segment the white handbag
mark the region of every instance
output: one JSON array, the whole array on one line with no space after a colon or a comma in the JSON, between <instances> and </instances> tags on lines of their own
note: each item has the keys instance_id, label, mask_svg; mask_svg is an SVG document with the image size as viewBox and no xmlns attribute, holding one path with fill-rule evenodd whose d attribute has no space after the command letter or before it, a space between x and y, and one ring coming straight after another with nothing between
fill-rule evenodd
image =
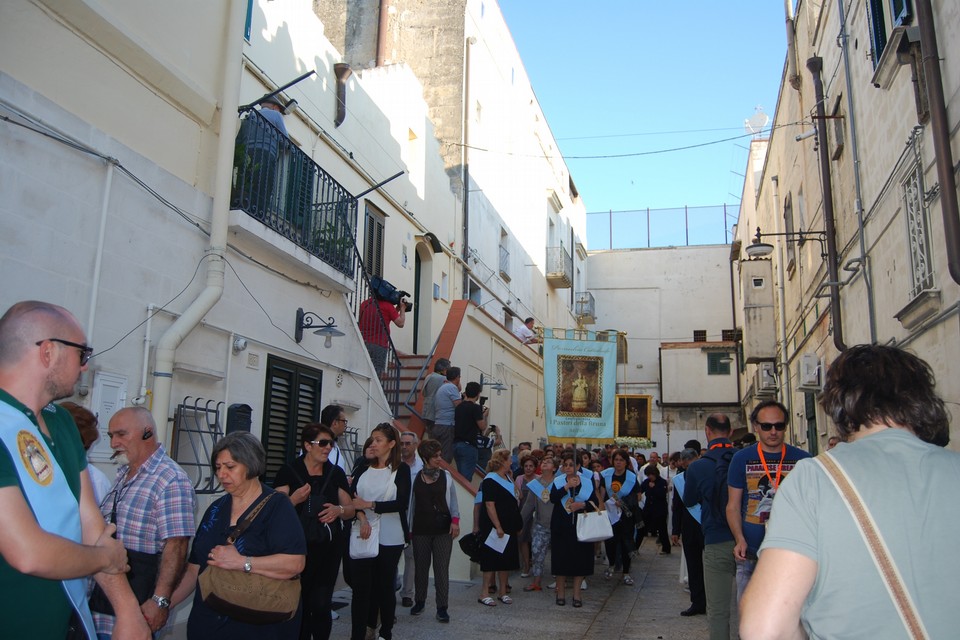
<instances>
[{"instance_id":1,"label":"white handbag","mask_svg":"<svg viewBox=\"0 0 960 640\"><path fill-rule=\"evenodd\" d=\"M613 537L613 532L611 523L604 510L599 510L592 512L582 512L577 514L576 529L577 537L580 542L598 542L607 540ZM598 506L594 504L595 508Z\"/></svg>"},{"instance_id":2,"label":"white handbag","mask_svg":"<svg viewBox=\"0 0 960 640\"><path fill-rule=\"evenodd\" d=\"M349 554L352 559L359 559L372 558L377 556L379 552L380 515L366 520L372 529L369 537L365 539L360 537L360 527L358 522L352 529L349 547Z\"/></svg>"}]
</instances>

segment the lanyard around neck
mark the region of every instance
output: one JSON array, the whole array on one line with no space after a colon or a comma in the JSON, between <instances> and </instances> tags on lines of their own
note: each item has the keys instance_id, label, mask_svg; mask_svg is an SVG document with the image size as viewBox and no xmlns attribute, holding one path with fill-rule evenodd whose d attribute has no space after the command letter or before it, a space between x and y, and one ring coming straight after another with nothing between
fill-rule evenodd
<instances>
[{"instance_id":1,"label":"lanyard around neck","mask_svg":"<svg viewBox=\"0 0 960 640\"><path fill-rule=\"evenodd\" d=\"M760 443L758 443L757 446L758 454L766 476L773 485L774 491L778 490L779 485L781 478L783 465L786 453L786 448L784 443L782 446L780 460L777 467L776 480L771 476Z\"/></svg>"},{"instance_id":2,"label":"lanyard around neck","mask_svg":"<svg viewBox=\"0 0 960 640\"><path fill-rule=\"evenodd\" d=\"M728 442L726 443L717 443L713 445L712 445L708 448L711 450L719 448L732 448L733 444Z\"/></svg>"}]
</instances>

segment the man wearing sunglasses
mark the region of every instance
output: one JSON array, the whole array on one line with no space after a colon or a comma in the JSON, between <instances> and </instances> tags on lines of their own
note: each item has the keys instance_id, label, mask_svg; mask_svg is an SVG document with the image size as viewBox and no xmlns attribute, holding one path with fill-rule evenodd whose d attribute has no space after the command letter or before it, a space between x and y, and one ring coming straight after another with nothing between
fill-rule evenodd
<instances>
[{"instance_id":1,"label":"man wearing sunglasses","mask_svg":"<svg viewBox=\"0 0 960 640\"><path fill-rule=\"evenodd\" d=\"M62 307L38 301L25 301L13 305L0 319L0 509L4 522L0 530L0 620L5 638L65 638L70 627L96 638L87 600L85 576L93 575L117 611L116 637L149 639L150 631L123 574L128 569L127 554L120 542L111 537L116 527L105 523L95 504L84 451L76 426L67 411L50 403L70 396L93 351L87 344L84 332L76 318Z\"/></svg>"},{"instance_id":2,"label":"man wearing sunglasses","mask_svg":"<svg viewBox=\"0 0 960 640\"><path fill-rule=\"evenodd\" d=\"M726 508L726 518L735 541L734 556L737 562L737 597L739 601L756 565L758 549L763 540L774 497L782 481L793 468L798 460L810 457L809 453L784 442L789 417L785 406L774 400L768 400L757 405L751 413L750 420L758 439L756 445L748 445L736 453L731 460L728 473L728 500Z\"/></svg>"}]
</instances>

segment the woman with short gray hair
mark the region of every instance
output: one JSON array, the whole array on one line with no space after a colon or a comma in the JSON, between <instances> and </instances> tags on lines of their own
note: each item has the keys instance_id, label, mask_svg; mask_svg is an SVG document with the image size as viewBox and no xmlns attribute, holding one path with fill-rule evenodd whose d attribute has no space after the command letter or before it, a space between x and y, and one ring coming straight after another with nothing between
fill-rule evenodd
<instances>
[{"instance_id":1,"label":"woman with short gray hair","mask_svg":"<svg viewBox=\"0 0 960 640\"><path fill-rule=\"evenodd\" d=\"M260 440L248 432L235 432L220 439L213 448L211 463L214 474L227 494L211 504L200 522L184 576L171 598L173 607L194 592L193 604L187 626L187 638L274 639L292 640L298 637L300 624L300 609L291 620L273 624L253 625L232 618L229 613L216 611L204 602L200 589L196 588L198 575L211 565L225 570L258 574L277 579L291 579L304 569L306 548L303 530L291 501L258 480L265 470L266 456ZM239 523L263 502L260 511L231 545L227 541Z\"/></svg>"}]
</instances>

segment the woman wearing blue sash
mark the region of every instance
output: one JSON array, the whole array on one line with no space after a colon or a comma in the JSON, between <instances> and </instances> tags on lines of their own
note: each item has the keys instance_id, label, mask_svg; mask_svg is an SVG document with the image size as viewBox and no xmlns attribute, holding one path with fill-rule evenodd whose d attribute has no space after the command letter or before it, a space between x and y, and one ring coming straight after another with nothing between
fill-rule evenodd
<instances>
[{"instance_id":1,"label":"woman wearing blue sash","mask_svg":"<svg viewBox=\"0 0 960 640\"><path fill-rule=\"evenodd\" d=\"M487 594L497 572L497 583L499 587L498 599L504 604L512 604L512 599L507 593L507 580L508 572L519 568L518 536L522 527L522 523L515 486L508 476L510 472L510 452L504 449L495 451L487 467L487 473L481 485L484 507L480 509L479 528L480 541L485 541L492 533L501 540L509 535L505 547L500 553L486 544L481 544L480 557L480 567L483 574L481 596L477 602L487 606L496 606L496 601Z\"/></svg>"},{"instance_id":2,"label":"woman wearing blue sash","mask_svg":"<svg viewBox=\"0 0 960 640\"><path fill-rule=\"evenodd\" d=\"M554 505L551 499L551 490L555 477L556 463L552 456L548 455L541 460L541 475L526 484L527 491L521 509L522 518L526 528L528 521L532 523L531 532L531 569L533 577L532 583L523 588L525 592L542 591L541 581L546 553L551 544L551 523Z\"/></svg>"},{"instance_id":3,"label":"woman wearing blue sash","mask_svg":"<svg viewBox=\"0 0 960 640\"><path fill-rule=\"evenodd\" d=\"M563 455L560 474L555 480L551 489L551 500L555 506L551 521L551 564L553 572L557 577L556 590L556 604L563 607L566 603L565 596L565 577L572 577L573 587L573 607L582 607L581 582L585 576L593 574L594 559L592 542L583 543L578 540L576 532L576 519L579 512L594 511L599 499L592 481L592 472L587 475L579 475L575 455L571 451Z\"/></svg>"},{"instance_id":4,"label":"woman wearing blue sash","mask_svg":"<svg viewBox=\"0 0 960 640\"><path fill-rule=\"evenodd\" d=\"M604 470L601 474L607 495L615 501L620 510L620 519L612 525L614 536L605 542L609 565L603 576L609 579L618 567L622 568L623 582L627 585L633 585L634 581L630 574L631 554L635 547L634 540L635 530L633 514L638 510L638 497L640 489L636 474L629 470L628 454L621 450L615 450L611 455L612 467Z\"/></svg>"}]
</instances>

